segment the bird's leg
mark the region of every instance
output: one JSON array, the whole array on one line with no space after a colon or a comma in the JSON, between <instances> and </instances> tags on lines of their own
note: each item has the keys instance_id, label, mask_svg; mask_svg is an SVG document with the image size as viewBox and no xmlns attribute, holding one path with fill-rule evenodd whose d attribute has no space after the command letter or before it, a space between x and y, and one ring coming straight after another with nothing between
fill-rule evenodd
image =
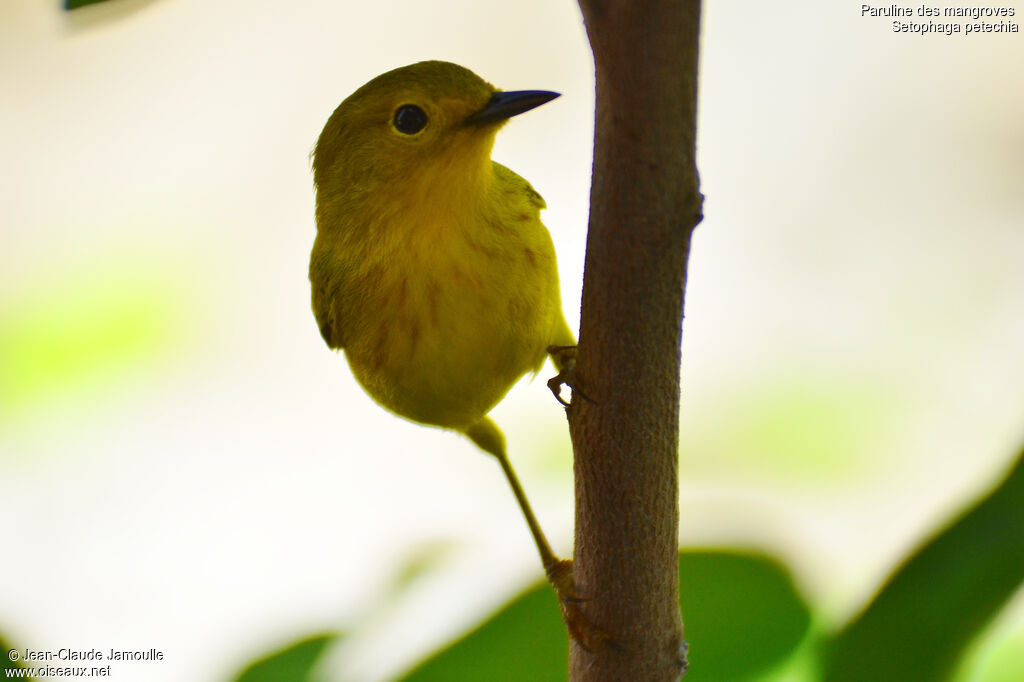
<instances>
[{"instance_id":1,"label":"bird's leg","mask_svg":"<svg viewBox=\"0 0 1024 682\"><path fill-rule=\"evenodd\" d=\"M594 402L577 386L575 374L575 367L577 352L577 346L552 345L547 347L547 353L552 356L553 362L560 371L557 375L548 380L547 385L559 403L568 408L571 404L561 397L561 388L564 384L577 393L588 402Z\"/></svg>"},{"instance_id":2,"label":"bird's leg","mask_svg":"<svg viewBox=\"0 0 1024 682\"><path fill-rule=\"evenodd\" d=\"M523 489L511 465L506 453L502 450L498 453L494 453L500 464L525 518L538 550L545 572L557 591L559 591L559 584L563 586L571 584L571 562L559 559L552 549L537 519L534 514ZM554 581L553 576L559 577L558 584Z\"/></svg>"},{"instance_id":3,"label":"bird's leg","mask_svg":"<svg viewBox=\"0 0 1024 682\"><path fill-rule=\"evenodd\" d=\"M560 610L570 636L588 651L608 641L607 636L591 624L580 608L580 604L585 600L580 598L576 591L573 576L571 560L559 558L553 551L536 518L504 450L500 452L492 452L500 463L528 525L538 550L546 576L558 598Z\"/></svg>"}]
</instances>

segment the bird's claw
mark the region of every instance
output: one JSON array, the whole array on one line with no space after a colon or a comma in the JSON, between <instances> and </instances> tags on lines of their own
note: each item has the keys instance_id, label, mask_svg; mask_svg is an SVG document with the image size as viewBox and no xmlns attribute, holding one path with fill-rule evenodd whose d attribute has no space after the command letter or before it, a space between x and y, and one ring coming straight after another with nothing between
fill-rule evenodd
<instances>
[{"instance_id":1,"label":"bird's claw","mask_svg":"<svg viewBox=\"0 0 1024 682\"><path fill-rule=\"evenodd\" d=\"M560 560L546 567L547 577L558 598L561 613L571 639L575 641L585 650L594 651L611 643L610 637L602 630L593 624L581 609L581 605L589 600L578 595L572 573L572 560Z\"/></svg>"},{"instance_id":2,"label":"bird's claw","mask_svg":"<svg viewBox=\"0 0 1024 682\"><path fill-rule=\"evenodd\" d=\"M594 402L577 386L575 374L575 366L577 351L577 346L561 346L553 345L547 347L547 353L556 358L556 365L560 367L559 373L547 381L547 385L559 403L569 409L570 403L563 398L560 391L563 385L567 386L585 400L592 403Z\"/></svg>"},{"instance_id":3,"label":"bird's claw","mask_svg":"<svg viewBox=\"0 0 1024 682\"><path fill-rule=\"evenodd\" d=\"M561 372L547 381L547 385L556 399L563 407L568 408L570 407L570 403L563 398L561 394L561 386L568 383L563 379L563 373Z\"/></svg>"}]
</instances>

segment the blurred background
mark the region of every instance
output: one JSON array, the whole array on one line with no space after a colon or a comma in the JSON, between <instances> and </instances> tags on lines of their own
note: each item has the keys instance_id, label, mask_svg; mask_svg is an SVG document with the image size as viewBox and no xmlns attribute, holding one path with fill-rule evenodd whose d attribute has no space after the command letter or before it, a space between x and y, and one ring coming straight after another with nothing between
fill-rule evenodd
<instances>
[{"instance_id":1,"label":"blurred background","mask_svg":"<svg viewBox=\"0 0 1024 682\"><path fill-rule=\"evenodd\" d=\"M460 62L502 89L556 89L564 97L510 123L499 136L493 157L528 178L550 206L543 216L558 250L567 318L578 321L591 159L594 71L579 9L571 0L484 3L461 0L377 3L114 0L66 14L57 2L0 3L0 491L0 632L14 647L163 650L163 662L124 664L113 676L136 680L223 680L266 651L316 631L348 633L326 664L335 680L390 680L541 577L535 550L498 466L459 436L402 421L376 406L353 381L343 357L325 348L310 311L307 266L315 230L309 154L326 118L347 94L382 71L428 58ZM864 17L856 3L724 1L706 3L703 29L699 148L706 217L693 240L684 329L680 541L683 546L756 548L781 558L822 622L839 624L861 607L896 563L938 525L998 480L1024 440L1024 48L1020 33L971 36L893 33L889 19ZM492 414L508 435L511 456L557 550L569 555L572 541L572 459L564 417L542 381L522 381ZM1019 594L973 650L969 672L1024 642L1024 598Z\"/></svg>"}]
</instances>

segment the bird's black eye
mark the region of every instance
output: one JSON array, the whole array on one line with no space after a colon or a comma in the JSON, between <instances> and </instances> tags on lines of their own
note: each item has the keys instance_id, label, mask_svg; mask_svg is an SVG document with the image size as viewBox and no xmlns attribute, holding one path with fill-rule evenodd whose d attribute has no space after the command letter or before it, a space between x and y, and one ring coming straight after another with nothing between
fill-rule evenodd
<instances>
[{"instance_id":1,"label":"bird's black eye","mask_svg":"<svg viewBox=\"0 0 1024 682\"><path fill-rule=\"evenodd\" d=\"M405 104L398 107L393 118L393 124L396 129L403 134L412 135L421 131L426 125L428 121L426 113L418 106L411 104Z\"/></svg>"}]
</instances>

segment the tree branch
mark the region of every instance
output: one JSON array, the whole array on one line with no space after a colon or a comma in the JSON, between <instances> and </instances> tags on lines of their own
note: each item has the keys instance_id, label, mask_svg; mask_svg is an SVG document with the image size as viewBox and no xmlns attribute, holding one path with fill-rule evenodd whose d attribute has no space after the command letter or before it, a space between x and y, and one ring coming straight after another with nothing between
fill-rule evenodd
<instances>
[{"instance_id":1,"label":"tree branch","mask_svg":"<svg viewBox=\"0 0 1024 682\"><path fill-rule=\"evenodd\" d=\"M579 0L595 58L597 82L594 163L576 379L579 387L593 402L576 395L568 414L576 465L576 538L574 577L588 622L607 637L607 642L587 650L574 641L570 656L571 681L676 680L683 674L682 626L678 605L678 424L681 330L686 269L691 232L701 219L701 198L695 159L699 0Z\"/></svg>"}]
</instances>

